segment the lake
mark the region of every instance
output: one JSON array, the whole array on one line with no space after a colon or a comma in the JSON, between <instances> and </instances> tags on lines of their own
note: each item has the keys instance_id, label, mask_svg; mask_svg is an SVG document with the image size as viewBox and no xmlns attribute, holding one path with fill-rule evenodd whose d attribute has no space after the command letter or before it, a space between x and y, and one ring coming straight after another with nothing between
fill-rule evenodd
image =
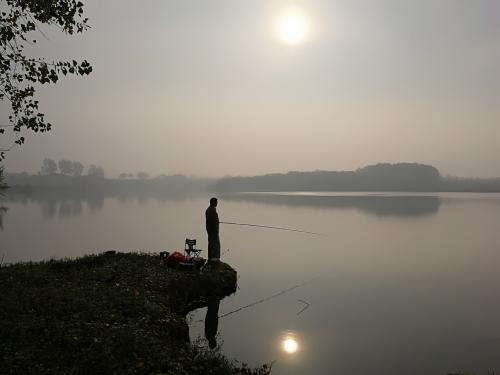
<instances>
[{"instance_id":1,"label":"lake","mask_svg":"<svg viewBox=\"0 0 500 375\"><path fill-rule=\"evenodd\" d=\"M274 362L272 374L431 374L466 373L486 374L500 369L500 194L444 193L251 193L220 196L218 209L220 220L291 228L315 232L321 235L221 224L222 259L238 270L238 292L220 302L216 341L225 355L255 365ZM202 248L206 249L204 214L210 195L147 197L56 196L41 194L7 196L0 204L9 207L2 220L3 228L0 232L0 257L4 254L4 263L78 256L109 250L157 252L183 249L185 237L197 238ZM206 309L200 309L189 315L191 337L201 345L208 345L204 336Z\"/></svg>"}]
</instances>

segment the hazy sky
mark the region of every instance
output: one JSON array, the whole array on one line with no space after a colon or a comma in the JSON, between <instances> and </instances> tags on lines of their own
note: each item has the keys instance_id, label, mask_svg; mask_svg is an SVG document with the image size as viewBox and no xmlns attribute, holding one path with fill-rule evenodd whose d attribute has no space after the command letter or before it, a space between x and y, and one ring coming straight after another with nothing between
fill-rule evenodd
<instances>
[{"instance_id":1,"label":"hazy sky","mask_svg":"<svg viewBox=\"0 0 500 375\"><path fill-rule=\"evenodd\" d=\"M376 162L412 161L435 165L444 174L471 176L500 176L500 1L440 0L344 1L322 0L285 1L263 0L186 0L168 1L84 0L92 29L78 37L63 37L57 29L43 28L49 40L40 37L37 53L54 58L87 58L94 67L93 75L85 78L65 78L57 84L40 88L41 109L56 126L50 134L29 136L26 145L8 155L7 171L37 171L43 157L78 159L85 164L101 164L109 177L124 172L148 171L151 175L180 173L208 176L245 175L294 170L322 170L352 169ZM277 22L290 6L299 8L307 22L307 32L302 43L288 45L276 37ZM7 113L3 104L1 118Z\"/></svg>"}]
</instances>

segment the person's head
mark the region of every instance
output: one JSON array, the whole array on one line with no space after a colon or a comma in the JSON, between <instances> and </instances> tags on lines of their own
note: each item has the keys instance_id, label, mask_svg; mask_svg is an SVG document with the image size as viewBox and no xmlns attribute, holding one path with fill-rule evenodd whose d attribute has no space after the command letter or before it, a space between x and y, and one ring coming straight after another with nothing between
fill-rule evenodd
<instances>
[{"instance_id":1,"label":"person's head","mask_svg":"<svg viewBox=\"0 0 500 375\"><path fill-rule=\"evenodd\" d=\"M218 202L217 198L213 197L210 200L210 206L215 207L217 207Z\"/></svg>"}]
</instances>

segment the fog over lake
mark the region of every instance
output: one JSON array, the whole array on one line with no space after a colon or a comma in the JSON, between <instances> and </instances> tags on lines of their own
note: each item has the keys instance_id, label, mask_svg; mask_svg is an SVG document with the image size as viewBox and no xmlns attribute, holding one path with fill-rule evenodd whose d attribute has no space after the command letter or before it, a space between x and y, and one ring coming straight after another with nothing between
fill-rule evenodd
<instances>
[{"instance_id":1,"label":"fog over lake","mask_svg":"<svg viewBox=\"0 0 500 375\"><path fill-rule=\"evenodd\" d=\"M75 371L106 372L97 362L134 373L159 372L216 373L212 349L218 347L221 365L238 372L225 358L246 362L251 368L272 363L272 375L472 375L500 375L500 0L389 1L385 0L208 0L80 0L0 1L0 274L5 281L0 286L0 369L14 374L17 368L48 372L67 367ZM197 239L203 259L165 258L167 265L189 272L211 258L207 269L180 276L173 268L165 277L160 252L184 251L186 239ZM108 251L105 256L69 262L7 267L12 264L77 258ZM105 266L109 296L92 276ZM51 266L68 263L65 285ZM79 277L70 269L88 262L93 264ZM166 303L148 306L151 291ZM156 256L118 255L114 252L141 252ZM237 293L217 301L235 289L233 267L237 272ZM74 324L83 334L75 336L65 323ZM190 344L183 318L188 310ZM191 291L171 286L191 282ZM129 280L131 288L114 279L115 275ZM122 307L124 291L134 298ZM150 340L156 334L159 349L154 350ZM224 266L216 268L219 248ZM125 257L130 269L115 261ZM210 257L207 250L207 228L210 233ZM98 362L90 352L106 358Z\"/></svg>"},{"instance_id":2,"label":"fog over lake","mask_svg":"<svg viewBox=\"0 0 500 375\"><path fill-rule=\"evenodd\" d=\"M276 297L219 319L217 340L223 353L254 365L275 361L272 374L364 374L369 373L408 374L483 373L500 369L500 338L498 286L500 282L498 245L500 241L500 194L444 193L295 193L228 194L220 196L218 209L221 220L294 228L321 233L320 236L275 230L221 225L222 258L238 271L238 292L220 302L219 316L296 286L305 284ZM122 197L76 196L12 195L1 202L10 209L3 216L3 229L0 233L1 252L5 254L4 262L13 262L78 256L108 250L156 252L183 248L185 237L197 238L202 248L206 249L205 219L204 214L210 194L201 194L154 197ZM191 337L205 346L204 329L205 308L191 314ZM299 347L292 355L282 350L282 339L293 336ZM31 235L22 235L28 227Z\"/></svg>"}]
</instances>

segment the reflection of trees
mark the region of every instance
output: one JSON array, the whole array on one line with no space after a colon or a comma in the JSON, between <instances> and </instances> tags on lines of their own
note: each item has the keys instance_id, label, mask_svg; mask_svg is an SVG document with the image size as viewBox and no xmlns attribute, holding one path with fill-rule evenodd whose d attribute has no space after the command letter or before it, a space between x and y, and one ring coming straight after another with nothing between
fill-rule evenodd
<instances>
[{"instance_id":1,"label":"reflection of trees","mask_svg":"<svg viewBox=\"0 0 500 375\"><path fill-rule=\"evenodd\" d=\"M95 191L76 191L53 189L34 189L17 191L13 189L8 196L9 200L25 204L29 202L33 202L40 205L43 217L47 218L62 217L67 217L78 216L82 214L85 205L92 210L99 210L103 207L105 197L101 192Z\"/></svg>"},{"instance_id":2,"label":"reflection of trees","mask_svg":"<svg viewBox=\"0 0 500 375\"><path fill-rule=\"evenodd\" d=\"M82 201L78 200L69 200L67 201L63 201L59 203L59 216L64 217L77 216L81 215L83 209L83 205Z\"/></svg>"},{"instance_id":3,"label":"reflection of trees","mask_svg":"<svg viewBox=\"0 0 500 375\"><path fill-rule=\"evenodd\" d=\"M87 194L83 196L81 200L86 201L90 209L96 211L100 210L103 207L104 203L104 195L97 192L92 192L89 194Z\"/></svg>"},{"instance_id":4,"label":"reflection of trees","mask_svg":"<svg viewBox=\"0 0 500 375\"><path fill-rule=\"evenodd\" d=\"M224 199L240 201L247 201L275 205L298 206L311 207L327 209L358 209L364 212L380 216L422 216L435 214L438 210L441 204L441 200L439 197L425 196L401 196L379 195L348 196L297 195L260 194L243 193L237 194L224 195Z\"/></svg>"},{"instance_id":5,"label":"reflection of trees","mask_svg":"<svg viewBox=\"0 0 500 375\"><path fill-rule=\"evenodd\" d=\"M144 195L137 197L137 199L139 204L142 206L147 204L149 200L149 197Z\"/></svg>"},{"instance_id":6,"label":"reflection of trees","mask_svg":"<svg viewBox=\"0 0 500 375\"><path fill-rule=\"evenodd\" d=\"M51 200L47 201L43 201L39 202L41 207L43 217L46 218L52 218L56 216L57 210L57 202L55 202Z\"/></svg>"},{"instance_id":7,"label":"reflection of trees","mask_svg":"<svg viewBox=\"0 0 500 375\"><path fill-rule=\"evenodd\" d=\"M206 195L205 191L200 188L168 189L162 184L158 186L153 184L144 186L131 185L131 186L124 185L102 186L91 185L87 186L82 184L81 186L71 188L67 187L63 188L45 187L36 188L32 187L24 187L12 188L6 198L10 201L26 204L31 202L39 204L42 210L42 214L45 218L64 217L68 217L81 215L85 206L92 211L99 211L104 205L105 199L112 198L118 199L120 203L137 202L141 205L147 205L150 199L154 199L162 201L175 200L186 200L201 194Z\"/></svg>"},{"instance_id":8,"label":"reflection of trees","mask_svg":"<svg viewBox=\"0 0 500 375\"><path fill-rule=\"evenodd\" d=\"M3 228L3 215L7 212L8 208L6 207L0 206L0 230L4 229Z\"/></svg>"}]
</instances>

